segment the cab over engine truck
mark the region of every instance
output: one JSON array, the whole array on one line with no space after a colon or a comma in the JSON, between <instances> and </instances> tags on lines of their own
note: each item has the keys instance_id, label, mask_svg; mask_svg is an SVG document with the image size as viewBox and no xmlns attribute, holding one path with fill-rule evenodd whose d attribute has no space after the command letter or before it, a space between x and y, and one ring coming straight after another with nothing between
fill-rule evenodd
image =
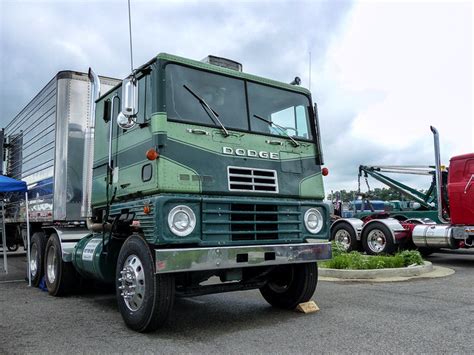
<instances>
[{"instance_id":1,"label":"cab over engine truck","mask_svg":"<svg viewBox=\"0 0 474 355\"><path fill-rule=\"evenodd\" d=\"M84 160L74 161L75 165L83 164L84 171L81 203L82 217L87 230L57 224L37 225L31 248L33 252L31 269L36 281L44 274L49 293L54 296L65 294L76 284L79 277L115 285L118 307L127 326L137 331L151 331L162 325L170 314L175 296L189 296L220 292L257 289L272 306L291 309L313 297L317 282L317 261L331 258L328 206L323 202L322 157L316 107L312 105L310 92L303 88L243 73L239 63L209 56L206 63L166 54L160 54L110 90L100 90L100 79L90 70L90 116L84 113ZM66 185L59 192L58 199L68 198ZM65 152L56 150L56 159L64 158Z\"/></svg>"},{"instance_id":2,"label":"cab over engine truck","mask_svg":"<svg viewBox=\"0 0 474 355\"><path fill-rule=\"evenodd\" d=\"M375 214L367 216L362 219L354 218L342 218L333 223L331 227L331 239L338 241L347 251L359 249L361 243L363 251L372 255L393 253L400 248L417 248L423 254L427 255L441 248L469 248L474 246L474 153L458 156L451 158L447 179L447 184L441 183L446 179L441 175L444 173L440 161L439 134L435 128L431 127L434 137L436 169L435 167L437 220L442 223L437 223L428 218L411 218L403 221L393 218L388 218L386 214ZM447 195L447 199L442 197Z\"/></svg>"}]
</instances>

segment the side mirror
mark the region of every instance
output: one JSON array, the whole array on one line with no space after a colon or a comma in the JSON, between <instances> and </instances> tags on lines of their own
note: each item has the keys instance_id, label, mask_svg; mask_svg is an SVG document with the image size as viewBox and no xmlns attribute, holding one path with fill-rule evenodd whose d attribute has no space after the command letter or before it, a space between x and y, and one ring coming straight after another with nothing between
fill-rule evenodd
<instances>
[{"instance_id":1,"label":"side mirror","mask_svg":"<svg viewBox=\"0 0 474 355\"><path fill-rule=\"evenodd\" d=\"M138 90L137 81L135 77L132 75L123 80L122 85L121 112L117 118L117 123L119 127L124 129L128 129L132 128L135 124L135 120L133 118L137 115L138 111Z\"/></svg>"}]
</instances>

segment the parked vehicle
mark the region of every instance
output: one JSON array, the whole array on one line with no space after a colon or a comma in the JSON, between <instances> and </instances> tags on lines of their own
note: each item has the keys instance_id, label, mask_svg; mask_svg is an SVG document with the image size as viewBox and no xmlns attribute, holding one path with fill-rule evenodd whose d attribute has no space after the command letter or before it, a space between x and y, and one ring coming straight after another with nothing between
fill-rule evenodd
<instances>
[{"instance_id":1,"label":"parked vehicle","mask_svg":"<svg viewBox=\"0 0 474 355\"><path fill-rule=\"evenodd\" d=\"M243 73L239 63L215 57L200 62L161 53L114 87L107 86L90 70L81 88L71 89L68 82L57 86L57 101L72 100L49 109L57 116L56 134L50 132L51 142L46 148L27 148L17 140L17 153L25 157L44 150L50 155L36 170L37 180L28 180L37 207L29 212L37 218L33 227L31 272L36 285L44 274L49 293L54 296L66 294L77 282L77 277L115 284L118 307L127 326L138 331L151 331L164 324L172 308L175 296L188 296L258 288L265 300L275 307L290 309L310 299L317 285L317 261L331 258L328 205L324 203L322 156L316 106L312 106L310 92L303 88ZM25 111L35 113L28 125L40 125L35 121L45 113L41 101L29 105ZM23 165L31 160L11 160L12 168L20 166L23 171L32 169ZM222 281L217 284L201 284L215 275ZM21 219L9 222L21 229ZM41 173L44 169L55 174Z\"/></svg>"},{"instance_id":2,"label":"parked vehicle","mask_svg":"<svg viewBox=\"0 0 474 355\"><path fill-rule=\"evenodd\" d=\"M359 186L362 175L366 180L369 190L368 194L370 195L370 189L367 179L369 176L393 189L410 200L408 205L403 201L393 201L389 202L390 207L384 209L389 215L389 216L401 221L413 218L428 218L436 222L440 222L437 217L436 170L434 166L370 166L360 165L358 174ZM428 189L424 193L392 177L385 174L401 174L418 175L431 177L431 183ZM443 167L442 178L442 191L447 191L446 187L448 175L447 169ZM375 211L366 210L355 214L353 217L363 219ZM446 206L449 206L446 192L442 197Z\"/></svg>"},{"instance_id":3,"label":"parked vehicle","mask_svg":"<svg viewBox=\"0 0 474 355\"><path fill-rule=\"evenodd\" d=\"M435 128L431 127L434 136L436 165L435 172L435 180L437 216L438 223L422 215L418 218L401 219L391 218L388 213L371 214L361 218L340 218L331 225L331 239L339 242L348 250L356 250L361 248L369 254L374 255L393 252L400 248L418 248L423 254L428 254L440 248L469 248L474 246L474 174L474 153L458 156L451 158L449 170L443 169L440 162L439 135ZM442 176L446 170L446 177Z\"/></svg>"}]
</instances>

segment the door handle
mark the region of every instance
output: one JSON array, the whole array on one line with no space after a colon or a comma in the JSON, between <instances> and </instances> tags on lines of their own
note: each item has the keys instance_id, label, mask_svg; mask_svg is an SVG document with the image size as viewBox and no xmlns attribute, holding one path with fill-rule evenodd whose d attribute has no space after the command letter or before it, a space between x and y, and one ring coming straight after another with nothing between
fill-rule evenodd
<instances>
[{"instance_id":1,"label":"door handle","mask_svg":"<svg viewBox=\"0 0 474 355\"><path fill-rule=\"evenodd\" d=\"M474 174L472 174L466 185L464 190L464 194L466 194L468 189L469 189L470 186L472 181L474 178Z\"/></svg>"},{"instance_id":2,"label":"door handle","mask_svg":"<svg viewBox=\"0 0 474 355\"><path fill-rule=\"evenodd\" d=\"M190 133L201 135L209 135L209 132L206 131L201 129L186 129L187 132Z\"/></svg>"},{"instance_id":3,"label":"door handle","mask_svg":"<svg viewBox=\"0 0 474 355\"><path fill-rule=\"evenodd\" d=\"M267 140L265 141L267 144L276 145L282 145L284 144L280 141L276 140Z\"/></svg>"}]
</instances>

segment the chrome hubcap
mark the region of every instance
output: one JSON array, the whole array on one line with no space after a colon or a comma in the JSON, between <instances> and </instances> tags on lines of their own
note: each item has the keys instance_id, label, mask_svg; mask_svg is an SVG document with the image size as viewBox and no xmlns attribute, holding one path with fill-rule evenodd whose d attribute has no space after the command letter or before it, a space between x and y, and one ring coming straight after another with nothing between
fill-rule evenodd
<instances>
[{"instance_id":1,"label":"chrome hubcap","mask_svg":"<svg viewBox=\"0 0 474 355\"><path fill-rule=\"evenodd\" d=\"M370 250L375 253L379 253L383 251L385 248L386 244L386 240L385 236L383 232L377 229L373 229L375 230L370 231L367 239L368 243L367 243Z\"/></svg>"},{"instance_id":2,"label":"chrome hubcap","mask_svg":"<svg viewBox=\"0 0 474 355\"><path fill-rule=\"evenodd\" d=\"M56 277L57 273L57 265L56 250L55 246L51 246L48 251L47 258L47 271L46 269L48 279L51 284L55 282Z\"/></svg>"},{"instance_id":3,"label":"chrome hubcap","mask_svg":"<svg viewBox=\"0 0 474 355\"><path fill-rule=\"evenodd\" d=\"M37 262L37 258L38 254L37 245L35 242L33 245L32 243L30 254L30 272L32 277L34 277L36 276L38 267Z\"/></svg>"},{"instance_id":4,"label":"chrome hubcap","mask_svg":"<svg viewBox=\"0 0 474 355\"><path fill-rule=\"evenodd\" d=\"M137 311L142 305L145 294L145 277L142 263L138 256L134 255L130 255L125 261L122 271L120 272L121 276L118 280L119 282L119 289L126 305L131 311Z\"/></svg>"},{"instance_id":5,"label":"chrome hubcap","mask_svg":"<svg viewBox=\"0 0 474 355\"><path fill-rule=\"evenodd\" d=\"M342 245L345 250L348 250L350 246L350 235L348 231L342 229L338 231L337 231L335 235L334 240Z\"/></svg>"}]
</instances>

